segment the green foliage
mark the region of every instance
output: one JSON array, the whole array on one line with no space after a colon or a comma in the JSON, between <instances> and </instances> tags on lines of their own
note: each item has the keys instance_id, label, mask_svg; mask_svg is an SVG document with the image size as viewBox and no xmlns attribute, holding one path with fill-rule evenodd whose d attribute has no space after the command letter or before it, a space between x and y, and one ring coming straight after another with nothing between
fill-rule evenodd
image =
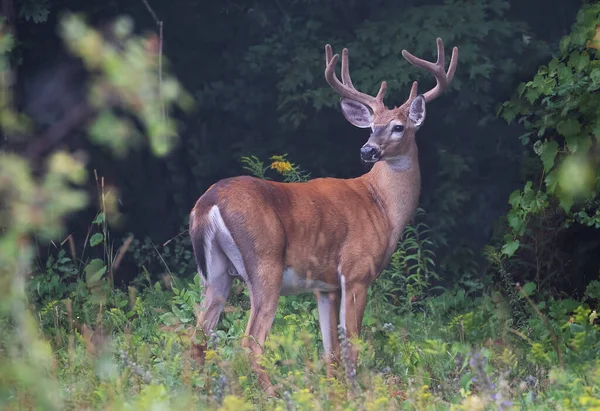
<instances>
[{"instance_id":1,"label":"green foliage","mask_svg":"<svg viewBox=\"0 0 600 411\"><path fill-rule=\"evenodd\" d=\"M84 326L72 329L69 309L81 313L85 300L69 305L62 301L36 307L45 334L52 337L58 389L67 408L80 408L85 404L97 408L126 409L130 407L174 409L183 406L207 409L227 409L232 406L251 409L306 409L316 406L349 409L487 409L493 407L528 409L553 409L572 404L593 404L600 401L595 382L600 370L597 355L600 345L600 328L595 312L581 302L531 294L536 285L526 285L531 299L537 297L536 308L526 310L525 324L503 322L499 305L489 293L470 298L462 289L454 288L434 297L423 295L419 310L404 310L402 316L388 314L383 325L365 324L355 396L347 396L350 388L344 380L327 381L321 356L316 310L304 304L281 301L270 338L266 342L263 363L283 394L280 399L267 399L260 389L239 342L248 315L227 304L222 322L210 339L204 367L199 370L190 364L190 335L194 328L193 307L201 298L201 285L197 279L185 286L168 291L157 283L145 286L130 300L117 290L110 292L106 301L118 301L102 308L88 324L90 330L105 330L104 339L91 336ZM551 332L556 333L566 368L560 367ZM17 405L16 400L0 395L0 400L10 407ZM511 332L498 332L507 326ZM155 321L160 314L165 321Z\"/></svg>"},{"instance_id":2,"label":"green foliage","mask_svg":"<svg viewBox=\"0 0 600 411\"><path fill-rule=\"evenodd\" d=\"M162 156L166 155L176 141L175 124L166 114L168 107L175 106L188 109L192 102L190 98L182 89L178 81L169 77L156 81L159 60L155 50L149 49L147 40L132 36L133 32L133 23L130 19L122 17L116 20L112 27L113 42L107 41L97 32L87 26L81 18L75 15L67 15L61 26L61 35L70 51L82 60L88 70L98 76L97 80L89 90L89 104L99 111L97 118L89 128L90 137L94 142L108 146L118 155L124 155L129 146L139 142L142 136L131 120L124 116L118 116L109 103L115 98L116 90L120 101L120 108L143 123L153 153ZM113 130L109 137L106 132L107 128Z\"/></svg>"},{"instance_id":3,"label":"green foliage","mask_svg":"<svg viewBox=\"0 0 600 411\"><path fill-rule=\"evenodd\" d=\"M265 166L263 161L254 156L245 156L241 158L243 164L243 168L252 175L258 178L268 180L271 179L265 175L270 166Z\"/></svg>"},{"instance_id":4,"label":"green foliage","mask_svg":"<svg viewBox=\"0 0 600 411\"><path fill-rule=\"evenodd\" d=\"M511 256L519 246L518 238L524 235L532 219L537 219L551 207L555 207L553 199L558 199L560 207L567 213L566 225L575 222L598 228L598 193L600 189L599 157L593 154L592 148L597 142L600 120L597 108L600 104L600 98L597 92L600 87L600 62L597 49L589 42L597 33L596 25L600 15L600 5L594 3L584 5L580 11L570 34L560 41L560 53L547 64L540 67L533 79L520 85L517 93L511 101L502 104L499 111L504 119L510 122L516 119L530 131L521 136L522 143L532 147L536 155L540 157L542 179L543 183L535 187L531 180L527 183L523 191L515 191L510 197L511 210L506 217L510 228L503 251Z\"/></svg>"},{"instance_id":5,"label":"green foliage","mask_svg":"<svg viewBox=\"0 0 600 411\"><path fill-rule=\"evenodd\" d=\"M323 81L323 62L314 47L327 39L339 54L342 46L350 48L353 80L365 93L377 90L382 79L387 81L391 101L402 102L407 97L403 94L412 81L427 79L423 83L431 83L428 75L412 66L402 58L401 51L405 48L419 56L430 57L435 49L435 37L441 37L448 46L456 44L461 46L459 69L451 87L462 92L457 104L462 108L476 107L488 113L493 103L488 91L499 82L505 81L519 69L519 57L529 53L544 53L544 47L535 40L521 41L521 36L530 35L524 23L507 21L504 17L510 5L506 0L487 0L474 4L460 0L450 0L443 3L408 7L402 3L387 4L385 8L374 3L369 19L362 19L361 11L351 3L345 14L354 24L351 30L330 31L330 26L336 24L337 7L325 12L322 7L313 8L311 2L298 2L309 15L308 24L305 16L289 16L281 26L274 29L261 43L250 48L240 69L256 76L266 71L277 73L278 105L281 123L296 128L307 120L307 105L317 110L337 104L332 92ZM468 83L470 87L462 89L462 84ZM504 46L508 41L512 47Z\"/></svg>"},{"instance_id":6,"label":"green foliage","mask_svg":"<svg viewBox=\"0 0 600 411\"><path fill-rule=\"evenodd\" d=\"M39 23L46 22L48 18L50 11L50 7L47 0L25 0L21 2L19 13L20 17L21 17L28 21L32 21L35 23Z\"/></svg>"},{"instance_id":7,"label":"green foliage","mask_svg":"<svg viewBox=\"0 0 600 411\"><path fill-rule=\"evenodd\" d=\"M541 213L548 205L548 195L542 191L532 189L532 181L528 181L525 186L523 191L517 190L512 193L509 199L512 209L507 216L508 225L517 236L524 236L527 227L528 219ZM503 247L502 251L508 256L512 256L519 246L519 240L515 239L506 243Z\"/></svg>"},{"instance_id":8,"label":"green foliage","mask_svg":"<svg viewBox=\"0 0 600 411\"><path fill-rule=\"evenodd\" d=\"M15 153L2 153L0 157L0 190L2 201L0 212L0 318L3 331L0 337L0 403L19 408L63 409L65 399L56 391L56 378L49 378L53 361L51 346L39 334L39 328L27 305L27 294L36 295L43 304L39 319L45 326L53 315L52 332L59 342L72 337L73 328L78 326L85 339L86 325L102 322L91 320L107 306L107 296L111 290L112 270L115 260L107 231L106 214L99 215L94 222L95 229L85 246L95 249L102 245L102 258L87 260L63 253L47 263L41 274L26 285L25 278L31 271L36 239L45 243L63 235L63 222L66 216L87 205L87 196L81 186L88 178L82 158L62 150L49 153L43 164L35 164L35 171L27 159ZM117 40L123 42L121 50L110 44L98 33L77 16L67 14L60 26L63 37L72 52L83 59L87 66L95 75L90 83L90 103L101 113L92 128L96 141L121 153L130 146L132 134L124 132L121 121L106 123L106 113L120 108L139 121L141 127L150 137L153 150L163 155L170 147L164 136L175 133L174 125L166 120L161 122L159 113L170 111L174 101L187 100L174 79L165 74L162 87L156 79L157 56L144 50L142 40L133 36L129 20L119 20L109 28ZM8 84L2 81L2 132L27 132L27 121L10 109ZM8 78L6 57L13 40L4 33L0 38L2 79ZM110 308L121 309L128 304L121 292L111 292ZM113 324L123 324L124 318L111 310L109 315ZM56 136L59 140L76 130L66 129ZM102 212L113 211L105 207L105 196L102 190ZM60 328L66 316L69 326ZM82 367L90 360L83 359Z\"/></svg>"},{"instance_id":9,"label":"green foliage","mask_svg":"<svg viewBox=\"0 0 600 411\"><path fill-rule=\"evenodd\" d=\"M600 301L600 281L598 280L592 280L588 285L585 292L585 295L588 299Z\"/></svg>"},{"instance_id":10,"label":"green foliage","mask_svg":"<svg viewBox=\"0 0 600 411\"><path fill-rule=\"evenodd\" d=\"M138 282L144 279L146 283L150 283L152 279L148 276L150 272L156 273L159 272L180 278L189 278L197 273L196 264L194 260L189 236L187 234L187 230L181 227L179 234L162 245L156 245L148 236L142 241L130 235L133 239L131 245L128 250L138 268L145 275L136 278Z\"/></svg>"},{"instance_id":11,"label":"green foliage","mask_svg":"<svg viewBox=\"0 0 600 411\"><path fill-rule=\"evenodd\" d=\"M429 290L433 280L440 280L435 270L435 254L433 250L434 245L430 238L430 229L423 221L425 214L424 210L418 209L416 213L414 223L407 226L399 242L398 247L391 257L389 267L385 269L369 291L369 301L364 323L368 325L375 323L376 319L385 313L400 308L399 313L408 310L412 310L413 306L420 306L423 302L423 298Z\"/></svg>"},{"instance_id":12,"label":"green foliage","mask_svg":"<svg viewBox=\"0 0 600 411\"><path fill-rule=\"evenodd\" d=\"M265 167L264 162L254 156L245 156L241 158L243 164L243 168L254 176L263 179L271 180L265 173L269 170L273 170L283 177L283 182L304 182L310 179L310 174L291 162L286 158L287 154L282 155L275 155L270 157L271 164Z\"/></svg>"},{"instance_id":13,"label":"green foliage","mask_svg":"<svg viewBox=\"0 0 600 411\"><path fill-rule=\"evenodd\" d=\"M202 288L199 275L195 275L194 278L193 283L188 284L188 288L179 289L173 286L172 290L174 294L172 302L171 311L161 315L160 319L167 325L174 325L180 322L182 326L191 323L195 316L195 308L201 301Z\"/></svg>"},{"instance_id":14,"label":"green foliage","mask_svg":"<svg viewBox=\"0 0 600 411\"><path fill-rule=\"evenodd\" d=\"M455 241L455 233L465 225L465 221L472 216L467 209L469 205L475 199L472 190L468 184L464 184L465 179L472 172L470 161L461 155L446 149L437 149L438 166L437 177L439 182L429 200L426 198L422 200L423 207L428 206L428 210L433 209L436 213L428 213L426 221L436 229L430 233L431 239L436 245L438 256L439 272L447 274L460 273L464 276L476 275L479 270L478 263L473 251L468 243Z\"/></svg>"}]
</instances>

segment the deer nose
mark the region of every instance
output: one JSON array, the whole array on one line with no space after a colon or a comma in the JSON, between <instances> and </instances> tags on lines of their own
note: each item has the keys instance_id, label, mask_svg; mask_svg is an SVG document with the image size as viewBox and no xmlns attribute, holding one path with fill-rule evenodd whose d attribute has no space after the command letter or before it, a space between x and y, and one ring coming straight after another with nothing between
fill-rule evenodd
<instances>
[{"instance_id":1,"label":"deer nose","mask_svg":"<svg viewBox=\"0 0 600 411\"><path fill-rule=\"evenodd\" d=\"M361 154L361 158L363 161L370 162L375 162L379 160L381 156L381 153L379 148L373 145L369 144L365 144L361 149L360 154Z\"/></svg>"}]
</instances>

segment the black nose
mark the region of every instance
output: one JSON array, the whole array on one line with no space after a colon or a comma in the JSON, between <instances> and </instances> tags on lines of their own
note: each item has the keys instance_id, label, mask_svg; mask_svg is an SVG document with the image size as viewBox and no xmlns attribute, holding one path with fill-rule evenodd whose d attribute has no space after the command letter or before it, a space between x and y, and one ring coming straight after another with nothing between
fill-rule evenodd
<instances>
[{"instance_id":1,"label":"black nose","mask_svg":"<svg viewBox=\"0 0 600 411\"><path fill-rule=\"evenodd\" d=\"M380 156L380 152L378 148L372 145L364 145L361 149L361 158L363 161L372 162L379 160Z\"/></svg>"}]
</instances>

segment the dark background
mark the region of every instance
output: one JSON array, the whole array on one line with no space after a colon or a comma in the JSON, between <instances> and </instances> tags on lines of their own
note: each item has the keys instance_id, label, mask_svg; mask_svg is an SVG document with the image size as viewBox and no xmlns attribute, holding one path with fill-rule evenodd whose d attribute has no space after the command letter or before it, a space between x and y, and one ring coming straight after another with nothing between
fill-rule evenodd
<instances>
[{"instance_id":1,"label":"dark background","mask_svg":"<svg viewBox=\"0 0 600 411\"><path fill-rule=\"evenodd\" d=\"M148 236L160 245L185 229L187 214L196 200L215 180L244 173L239 157L253 154L267 161L270 155L285 153L313 176L355 177L367 170L359 158L359 149L369 134L346 123L337 106L339 98L324 81L324 45L331 42L335 53L348 46L353 83L364 92L375 93L381 80L388 80L387 105L399 105L406 99L411 81L418 80L422 91L432 86L432 79L408 65L400 55L403 48L430 61L435 58L435 37L443 38L448 56L453 45L460 49L457 73L451 90L428 107L428 116L418 138L423 184L421 202L436 248L439 270L447 282L469 273L476 277L484 272L481 248L500 239L509 194L539 171L530 148L522 146L517 137L525 131L518 125L509 125L495 115L498 105L512 96L520 82L531 79L539 66L549 60L561 37L567 34L581 3L576 1L550 0L509 1L503 0L442 1L390 0L271 0L241 1L153 0L150 5L164 24L164 49L168 67L195 98L196 106L192 114L175 113L182 126L180 146L166 159L156 159L144 148L116 161L110 154L74 135L67 141L71 148L85 146L90 152L90 167L119 188L123 224L115 230L116 238L132 231L138 239ZM46 22L38 23L15 17L18 42L18 103L42 128L66 115L80 101L86 78L78 62L63 51L57 31L61 10L83 12L98 28L120 14L131 16L139 33L157 32L156 24L143 1L66 1L47 3L50 13ZM590 281L580 273L594 272L598 263L598 235L575 227L557 240L555 252L574 262L560 285L563 289L580 287ZM70 230L85 232L97 211L94 206L70 220ZM585 238L587 258L578 247ZM93 197L97 190L92 182L89 189Z\"/></svg>"}]
</instances>

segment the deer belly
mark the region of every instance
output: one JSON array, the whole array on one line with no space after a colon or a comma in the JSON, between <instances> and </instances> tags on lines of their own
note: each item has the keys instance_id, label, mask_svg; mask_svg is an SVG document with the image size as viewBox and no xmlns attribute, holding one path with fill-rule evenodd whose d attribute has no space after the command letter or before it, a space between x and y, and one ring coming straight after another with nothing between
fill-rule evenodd
<instances>
[{"instance_id":1,"label":"deer belly","mask_svg":"<svg viewBox=\"0 0 600 411\"><path fill-rule=\"evenodd\" d=\"M312 280L305 277L301 276L291 268L286 268L283 273L280 295L286 296L287 295L294 295L319 291L325 292L332 291L338 288L337 285L333 285L320 280Z\"/></svg>"}]
</instances>

